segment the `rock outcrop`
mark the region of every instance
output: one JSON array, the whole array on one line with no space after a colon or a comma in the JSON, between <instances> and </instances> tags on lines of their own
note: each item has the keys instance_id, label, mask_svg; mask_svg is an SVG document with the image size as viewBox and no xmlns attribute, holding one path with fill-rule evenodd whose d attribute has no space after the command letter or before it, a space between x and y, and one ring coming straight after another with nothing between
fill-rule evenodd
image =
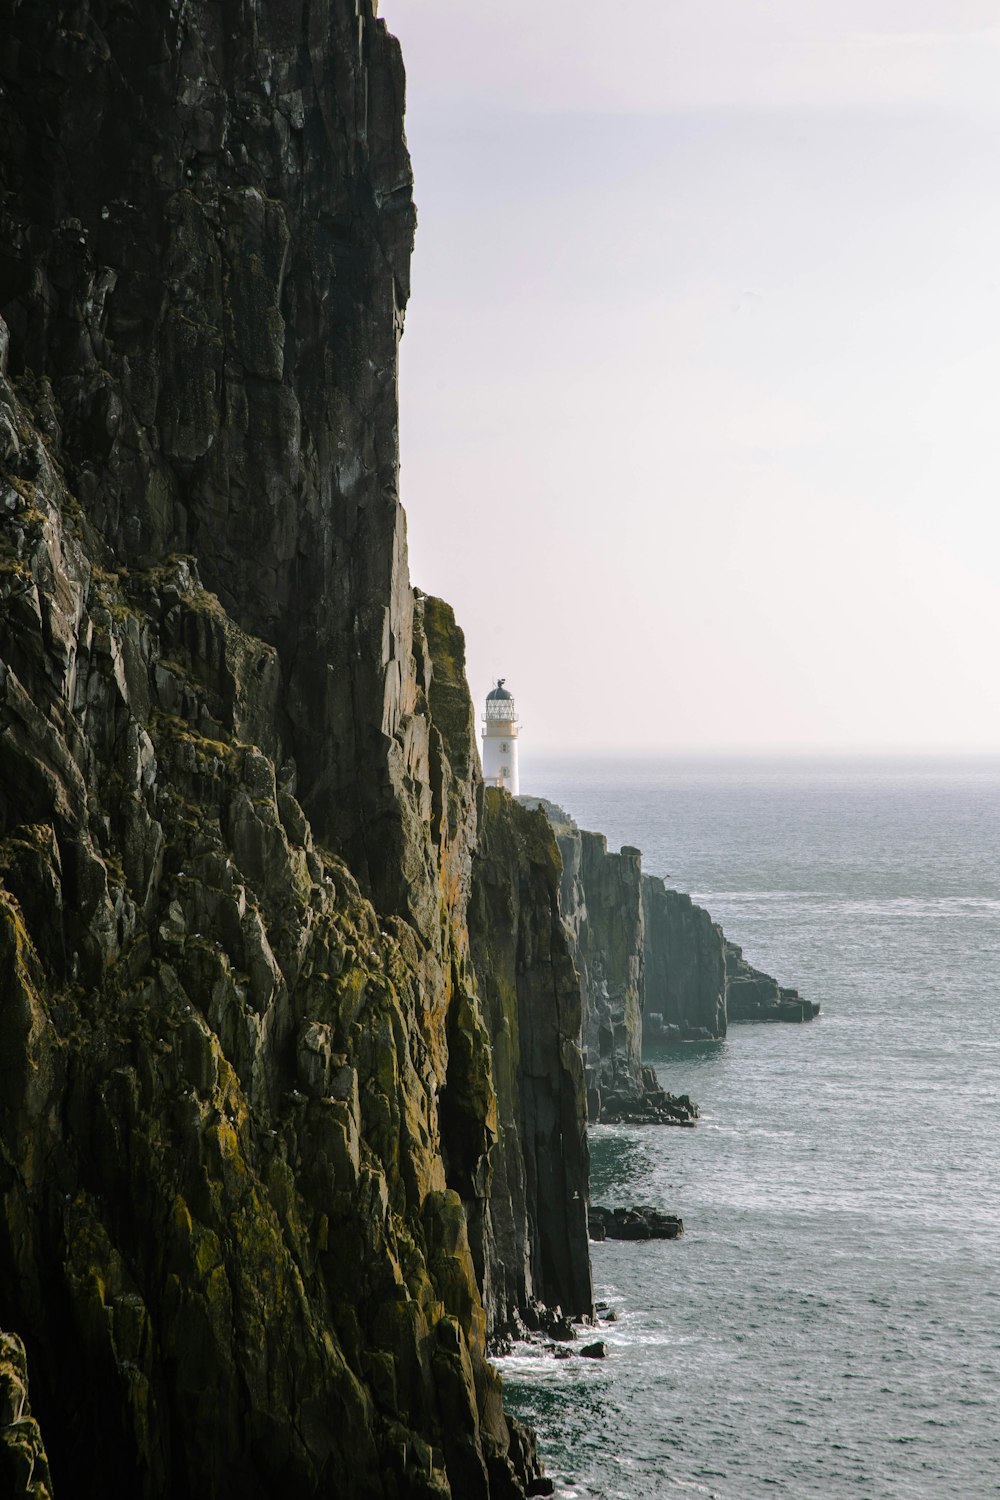
<instances>
[{"instance_id":1,"label":"rock outcrop","mask_svg":"<svg viewBox=\"0 0 1000 1500\"><path fill-rule=\"evenodd\" d=\"M77 3L71 10L8 0L0 9L0 1131L0 1323L24 1338L56 1493L161 1496L507 1497L543 1490L530 1436L504 1416L482 1297L501 1281L485 1224L502 1146L489 1031L476 988L468 924L480 781L457 631L445 605L413 595L398 490L396 372L414 220L399 51L368 0ZM522 1052L556 1089L569 1174L579 1098L568 1015L522 1039ZM538 1092L505 1075L500 1108L521 1088L518 1142L556 1140ZM555 1249L532 1245L532 1286L558 1284L579 1208ZM521 939L542 949L552 904L544 889ZM522 1293L517 1274L499 1298L506 1309Z\"/></svg>"},{"instance_id":2,"label":"rock outcrop","mask_svg":"<svg viewBox=\"0 0 1000 1500\"><path fill-rule=\"evenodd\" d=\"M727 997L729 1018L734 1021L776 1021L799 1022L814 1019L820 1012L820 1004L803 999L795 989L781 986L776 979L751 965L744 957L740 947L727 940L725 944L725 957L727 976Z\"/></svg>"},{"instance_id":3,"label":"rock outcrop","mask_svg":"<svg viewBox=\"0 0 1000 1500\"><path fill-rule=\"evenodd\" d=\"M588 1215L591 1238L599 1242L609 1238L623 1240L675 1239L684 1233L683 1220L678 1216L666 1213L651 1205L610 1208L592 1204Z\"/></svg>"},{"instance_id":4,"label":"rock outcrop","mask_svg":"<svg viewBox=\"0 0 1000 1500\"><path fill-rule=\"evenodd\" d=\"M9 1500L52 1500L51 1480L41 1431L31 1412L28 1396L28 1378L26 1354L23 1343L17 1336L0 1332L0 1493Z\"/></svg>"}]
</instances>

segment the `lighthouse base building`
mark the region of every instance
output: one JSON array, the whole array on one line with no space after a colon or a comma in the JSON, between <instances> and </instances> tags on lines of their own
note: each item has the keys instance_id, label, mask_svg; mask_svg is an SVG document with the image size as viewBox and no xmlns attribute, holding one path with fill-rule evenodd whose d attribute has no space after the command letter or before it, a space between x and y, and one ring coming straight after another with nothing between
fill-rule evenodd
<instances>
[{"instance_id":1,"label":"lighthouse base building","mask_svg":"<svg viewBox=\"0 0 1000 1500\"><path fill-rule=\"evenodd\" d=\"M486 784L503 787L516 797L519 793L518 754L518 720L512 694L505 687L505 679L501 678L487 696L482 735L483 744L482 755L483 774Z\"/></svg>"}]
</instances>

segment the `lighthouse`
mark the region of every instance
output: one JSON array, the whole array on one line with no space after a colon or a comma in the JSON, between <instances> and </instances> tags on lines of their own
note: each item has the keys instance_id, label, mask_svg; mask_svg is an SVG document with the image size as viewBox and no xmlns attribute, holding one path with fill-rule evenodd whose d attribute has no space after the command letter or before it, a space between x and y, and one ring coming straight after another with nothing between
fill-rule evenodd
<instances>
[{"instance_id":1,"label":"lighthouse","mask_svg":"<svg viewBox=\"0 0 1000 1500\"><path fill-rule=\"evenodd\" d=\"M518 721L513 696L505 686L505 679L501 678L487 696L483 732L483 773L486 784L504 787L515 797L519 792L518 761L517 755Z\"/></svg>"}]
</instances>

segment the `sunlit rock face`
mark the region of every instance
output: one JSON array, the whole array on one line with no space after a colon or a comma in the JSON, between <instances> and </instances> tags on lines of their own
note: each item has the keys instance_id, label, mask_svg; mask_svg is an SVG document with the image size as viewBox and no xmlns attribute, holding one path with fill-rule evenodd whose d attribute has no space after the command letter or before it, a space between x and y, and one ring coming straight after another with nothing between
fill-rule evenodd
<instances>
[{"instance_id":1,"label":"sunlit rock face","mask_svg":"<svg viewBox=\"0 0 1000 1500\"><path fill-rule=\"evenodd\" d=\"M23 1342L15 1335L0 1332L0 1492L14 1500L52 1500L51 1480L43 1438L37 1422L31 1413L26 1353Z\"/></svg>"},{"instance_id":2,"label":"sunlit rock face","mask_svg":"<svg viewBox=\"0 0 1000 1500\"><path fill-rule=\"evenodd\" d=\"M414 220L402 123L403 75L398 50L366 0L81 4L72 9L11 3L0 31L0 602L0 1325L23 1338L56 1495L516 1497L538 1479L530 1439L503 1416L498 1379L485 1359L492 1240L479 1234L502 1150L490 1031L477 995L468 926L480 783L459 633L445 605L413 597L397 485L396 361ZM571 1057L560 1083L567 1123L581 1112Z\"/></svg>"}]
</instances>

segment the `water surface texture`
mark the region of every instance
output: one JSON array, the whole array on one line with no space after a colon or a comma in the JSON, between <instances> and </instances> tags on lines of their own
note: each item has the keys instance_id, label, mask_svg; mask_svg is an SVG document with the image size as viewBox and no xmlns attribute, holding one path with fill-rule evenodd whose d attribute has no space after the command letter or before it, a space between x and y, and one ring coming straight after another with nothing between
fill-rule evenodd
<instances>
[{"instance_id":1,"label":"water surface texture","mask_svg":"<svg viewBox=\"0 0 1000 1500\"><path fill-rule=\"evenodd\" d=\"M727 1040L651 1051L663 1086L699 1100L703 1119L696 1130L597 1126L591 1135L594 1202L649 1203L684 1216L681 1241L593 1246L595 1283L621 1316L604 1334L612 1354L603 1364L520 1351L502 1363L511 1404L536 1425L561 1495L587 1497L715 1496L723 1500L965 1500L1000 1492L1000 764L710 764L635 762L545 765L524 776L526 789L560 802L582 824L644 849L644 867L706 904L751 961L824 1005L812 1025L734 1025Z\"/></svg>"}]
</instances>

